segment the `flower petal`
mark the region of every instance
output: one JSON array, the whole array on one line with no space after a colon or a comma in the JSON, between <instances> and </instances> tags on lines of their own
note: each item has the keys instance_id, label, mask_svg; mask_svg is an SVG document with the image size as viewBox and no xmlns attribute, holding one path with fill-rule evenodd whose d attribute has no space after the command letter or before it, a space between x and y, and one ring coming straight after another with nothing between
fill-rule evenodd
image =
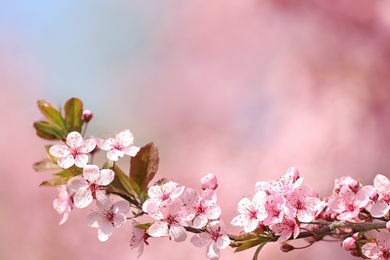
<instances>
[{"instance_id":1,"label":"flower petal","mask_svg":"<svg viewBox=\"0 0 390 260\"><path fill-rule=\"evenodd\" d=\"M150 236L155 237L160 237L168 235L168 224L165 222L161 221L157 221L149 227L148 231L147 231Z\"/></svg>"},{"instance_id":2,"label":"flower petal","mask_svg":"<svg viewBox=\"0 0 390 260\"><path fill-rule=\"evenodd\" d=\"M49 153L53 156L57 158L63 158L67 157L70 153L70 150L68 146L64 145L54 145L49 148Z\"/></svg>"},{"instance_id":3,"label":"flower petal","mask_svg":"<svg viewBox=\"0 0 390 260\"><path fill-rule=\"evenodd\" d=\"M79 132L73 131L67 135L66 142L68 146L72 149L75 149L81 146L83 142L83 138L81 134Z\"/></svg>"},{"instance_id":4,"label":"flower petal","mask_svg":"<svg viewBox=\"0 0 390 260\"><path fill-rule=\"evenodd\" d=\"M90 190L88 186L82 186L77 192L74 197L74 203L77 208L84 208L86 207L92 202L93 198Z\"/></svg>"},{"instance_id":5,"label":"flower petal","mask_svg":"<svg viewBox=\"0 0 390 260\"><path fill-rule=\"evenodd\" d=\"M100 176L100 171L98 166L94 165L86 165L83 169L83 177L87 180L91 182L95 182Z\"/></svg>"},{"instance_id":6,"label":"flower petal","mask_svg":"<svg viewBox=\"0 0 390 260\"><path fill-rule=\"evenodd\" d=\"M111 183L114 179L115 174L114 171L113 171L109 169L102 169L100 172L100 177L95 181L100 185L101 185L105 186Z\"/></svg>"}]
</instances>

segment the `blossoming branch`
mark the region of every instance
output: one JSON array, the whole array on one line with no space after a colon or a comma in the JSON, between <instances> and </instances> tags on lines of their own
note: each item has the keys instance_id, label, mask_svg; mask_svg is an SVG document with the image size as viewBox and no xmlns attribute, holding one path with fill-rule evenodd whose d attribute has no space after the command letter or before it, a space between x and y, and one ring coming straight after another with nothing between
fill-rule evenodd
<instances>
[{"instance_id":1,"label":"blossoming branch","mask_svg":"<svg viewBox=\"0 0 390 260\"><path fill-rule=\"evenodd\" d=\"M390 223L389 219L390 199L390 180L385 176L377 174L372 185L364 185L350 176L345 176L335 180L335 186L329 196L320 198L316 191L304 183L297 169L290 167L283 176L275 180L258 181L253 189L253 196L249 198L245 197L238 202L237 209L238 215L227 223L244 229L238 234L229 234L222 216L223 211L217 202L217 177L209 173L201 178L199 189L183 186L175 182L162 178L151 184L158 170L159 159L157 147L153 142L140 147L133 145L134 138L130 130L125 130L108 139L85 136L87 126L93 115L91 111L83 109L83 102L77 98L71 98L65 104L62 110L46 101L38 101L38 107L45 118L33 124L38 136L56 143L44 146L48 157L32 165L36 171L56 170L53 178L42 182L40 186L57 187L58 195L53 202L54 209L62 216L59 225L65 224L74 208L82 209L95 202L97 209L87 216L87 225L97 229L99 241L106 241L112 235L114 228L118 228L128 221L132 221L132 235L130 243L132 248L137 248L139 258L151 237L168 237L175 242L183 242L191 232L190 242L197 247L206 246L206 258L219 260L222 250L230 246L237 252L256 247L253 259L257 259L261 249L268 243L277 242L281 243L280 249L284 252L305 248L327 237L341 242L341 246L355 256L368 259L390 259ZM116 162L126 156L130 156L130 171L128 175L119 168ZM91 163L95 153L105 151L107 160L99 166ZM306 239L308 245L300 248L293 246L290 242L298 239ZM150 216L150 222L140 223L137 218L144 215ZM114 201L113 196L120 198Z\"/></svg>"}]
</instances>

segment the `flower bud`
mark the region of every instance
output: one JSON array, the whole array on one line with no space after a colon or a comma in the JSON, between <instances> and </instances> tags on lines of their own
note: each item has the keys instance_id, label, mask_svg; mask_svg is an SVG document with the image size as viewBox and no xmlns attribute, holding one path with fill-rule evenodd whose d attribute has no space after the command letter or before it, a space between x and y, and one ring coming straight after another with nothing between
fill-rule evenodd
<instances>
[{"instance_id":1,"label":"flower bud","mask_svg":"<svg viewBox=\"0 0 390 260\"><path fill-rule=\"evenodd\" d=\"M292 245L284 243L284 245L283 243L280 247L281 251L286 253L291 251L295 249Z\"/></svg>"},{"instance_id":2,"label":"flower bud","mask_svg":"<svg viewBox=\"0 0 390 260\"><path fill-rule=\"evenodd\" d=\"M291 177L292 175L293 182L297 181L299 179L300 175L298 170L294 167L289 167L291 168L288 168L287 172Z\"/></svg>"},{"instance_id":3,"label":"flower bud","mask_svg":"<svg viewBox=\"0 0 390 260\"><path fill-rule=\"evenodd\" d=\"M359 191L360 187L360 183L354 179L350 178L349 177L346 181L349 188L355 193L357 193Z\"/></svg>"},{"instance_id":4,"label":"flower bud","mask_svg":"<svg viewBox=\"0 0 390 260\"><path fill-rule=\"evenodd\" d=\"M207 174L207 175L201 178L202 190L209 189L215 190L218 186L217 179L215 175L210 173Z\"/></svg>"},{"instance_id":5,"label":"flower bud","mask_svg":"<svg viewBox=\"0 0 390 260\"><path fill-rule=\"evenodd\" d=\"M345 250L349 251L353 250L357 248L356 240L352 237L348 237L342 242L342 246Z\"/></svg>"},{"instance_id":6,"label":"flower bud","mask_svg":"<svg viewBox=\"0 0 390 260\"><path fill-rule=\"evenodd\" d=\"M386 229L390 231L390 222L389 220L386 224Z\"/></svg>"},{"instance_id":7,"label":"flower bud","mask_svg":"<svg viewBox=\"0 0 390 260\"><path fill-rule=\"evenodd\" d=\"M93 117L93 113L89 110L83 110L82 116L83 116L84 121L88 123L92 118Z\"/></svg>"}]
</instances>

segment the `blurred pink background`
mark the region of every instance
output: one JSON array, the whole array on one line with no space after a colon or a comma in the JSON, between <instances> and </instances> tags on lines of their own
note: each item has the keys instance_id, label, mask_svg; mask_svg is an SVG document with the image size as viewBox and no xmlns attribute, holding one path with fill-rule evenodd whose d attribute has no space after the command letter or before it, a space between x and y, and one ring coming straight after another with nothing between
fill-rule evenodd
<instances>
[{"instance_id":1,"label":"blurred pink background","mask_svg":"<svg viewBox=\"0 0 390 260\"><path fill-rule=\"evenodd\" d=\"M305 183L316 189L322 197L332 189L335 178L348 175L358 178L365 184L371 184L374 176L379 173L390 176L390 68L390 1L295 1L277 0L247 1L119 1L115 3L91 1L54 1L40 4L34 1L0 1L0 76L2 93L0 97L1 135L0 229L0 259L119 259L136 259L136 253L129 248L130 223L115 231L106 243L97 240L97 230L86 226L85 218L94 207L73 211L66 225L58 226L61 217L51 208L56 189L38 188L40 182L51 177L49 173L35 173L31 165L45 156L43 145L49 143L36 137L32 124L41 118L35 102L42 98L61 106L69 97L79 97L95 115L87 134L103 137L129 128L135 136L135 144L141 146L153 140L159 146L161 162L158 177L166 177L186 186L198 187L200 178L210 171L219 178L218 199L223 211L222 218L229 224L234 215L237 203L242 197L253 194L255 181L281 177L290 165L298 168ZM280 252L278 243L267 245L260 254L260 259L356 259L342 249L339 242L320 242L305 250L297 250L287 254ZM205 259L205 248L194 248L188 240L178 245L166 239L151 239L141 259ZM255 249L233 255L233 249L222 250L221 259L251 259ZM229 233L238 233L239 229L228 226ZM120 161L125 169L128 163L125 159Z\"/></svg>"}]
</instances>

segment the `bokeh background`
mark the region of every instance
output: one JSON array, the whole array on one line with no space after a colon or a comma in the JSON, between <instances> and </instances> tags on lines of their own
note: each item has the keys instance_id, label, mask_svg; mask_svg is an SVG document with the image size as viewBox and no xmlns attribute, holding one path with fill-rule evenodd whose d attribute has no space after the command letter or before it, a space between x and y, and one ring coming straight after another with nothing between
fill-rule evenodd
<instances>
[{"instance_id":1,"label":"bokeh background","mask_svg":"<svg viewBox=\"0 0 390 260\"><path fill-rule=\"evenodd\" d=\"M37 187L41 181L50 178L50 174L34 172L31 165L45 156L43 146L48 143L36 137L32 124L41 118L36 106L37 99L46 99L59 106L71 97L78 97L95 113L87 134L103 137L129 128L132 132L139 147L153 140L159 147L161 161L158 176L172 179L186 186L198 187L200 178L210 171L219 177L218 199L223 209L222 217L228 224L235 214L236 203L243 197L253 194L255 181L281 177L290 165L298 168L305 182L325 197L332 188L336 177L350 175L370 185L376 173L390 176L390 90L390 2L385 0L371 1L360 0L296 1L279 0L235 1L172 1L9 1L1 0L0 5L0 114L1 118L0 151L0 259L87 259L136 259L136 252L129 247L130 223L115 231L106 243L98 242L96 230L85 225L85 218L94 207L73 211L66 225L58 226L60 218L51 206L56 194L55 189ZM297 250L288 254L280 252L278 244L266 245L261 254L261 259L355 259L342 249L339 242L320 242L305 250ZM205 259L205 248L194 248L189 241L177 244L166 239L151 239L141 259ZM232 248L222 251L221 259L251 259L254 249L234 255ZM237 233L239 229L228 226L229 233ZM127 158L121 161L126 168Z\"/></svg>"}]
</instances>

